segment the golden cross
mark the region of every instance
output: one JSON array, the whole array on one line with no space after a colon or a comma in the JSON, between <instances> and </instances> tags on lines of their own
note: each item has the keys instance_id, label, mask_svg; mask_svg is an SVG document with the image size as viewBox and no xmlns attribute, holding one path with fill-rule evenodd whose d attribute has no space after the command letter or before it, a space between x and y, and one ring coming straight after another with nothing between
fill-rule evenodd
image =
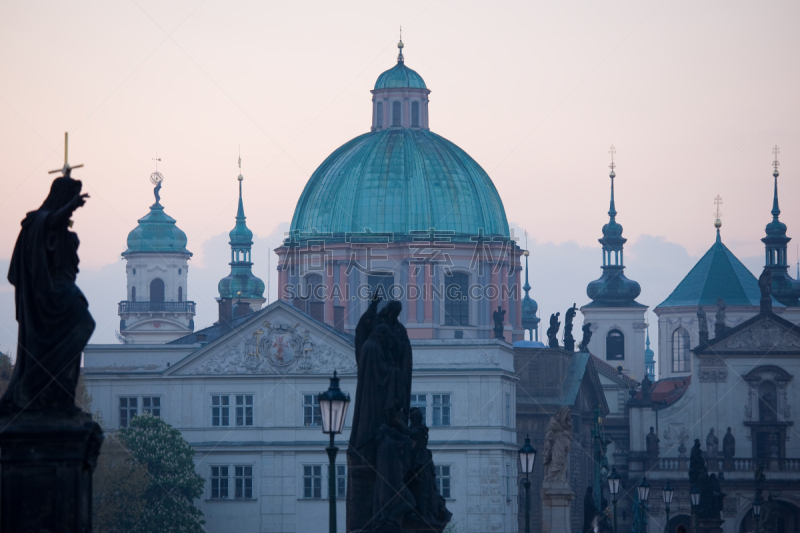
<instances>
[{"instance_id":1,"label":"golden cross","mask_svg":"<svg viewBox=\"0 0 800 533\"><path fill-rule=\"evenodd\" d=\"M614 156L616 152L614 145L611 145L611 146L608 153L611 155L611 163L609 167L612 171L613 172L616 166L614 162Z\"/></svg>"},{"instance_id":2,"label":"golden cross","mask_svg":"<svg viewBox=\"0 0 800 533\"><path fill-rule=\"evenodd\" d=\"M82 164L76 165L73 167L69 166L68 161L68 132L65 132L64 151L64 166L60 169L54 170L47 172L50 174L58 172L62 172L63 176L69 177L70 173L73 168L79 168L85 166Z\"/></svg>"},{"instance_id":3,"label":"golden cross","mask_svg":"<svg viewBox=\"0 0 800 533\"><path fill-rule=\"evenodd\" d=\"M776 144L772 151L774 155L774 159L773 164L774 169L777 170L780 165L778 158L780 151L777 145Z\"/></svg>"},{"instance_id":4,"label":"golden cross","mask_svg":"<svg viewBox=\"0 0 800 533\"><path fill-rule=\"evenodd\" d=\"M722 199L720 195L717 195L714 201L716 208L715 217L716 219L720 219L722 214L720 211L720 205L722 205Z\"/></svg>"}]
</instances>

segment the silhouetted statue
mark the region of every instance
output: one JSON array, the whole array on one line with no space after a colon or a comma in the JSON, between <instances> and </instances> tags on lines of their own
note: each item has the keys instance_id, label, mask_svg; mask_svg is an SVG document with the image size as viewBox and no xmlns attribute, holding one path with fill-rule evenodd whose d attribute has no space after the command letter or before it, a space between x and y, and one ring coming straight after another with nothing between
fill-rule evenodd
<instances>
[{"instance_id":1,"label":"silhouetted statue","mask_svg":"<svg viewBox=\"0 0 800 533\"><path fill-rule=\"evenodd\" d=\"M38 210L27 213L13 251L7 279L15 288L16 318L19 324L17 357L12 378L0 402L0 411L4 413L48 411L76 414L80 412L74 400L80 370L81 354L96 325L88 309L87 300L75 283L78 270L78 236L70 230L72 213L84 204L89 194L81 194L81 182L70 177L68 169L64 176L54 180L47 198Z\"/></svg>"},{"instance_id":2,"label":"silhouetted statue","mask_svg":"<svg viewBox=\"0 0 800 533\"><path fill-rule=\"evenodd\" d=\"M699 332L699 336L701 343L707 343L709 339L709 332L707 318L706 314L701 305L697 307L697 315Z\"/></svg>"},{"instance_id":3,"label":"silhouetted statue","mask_svg":"<svg viewBox=\"0 0 800 533\"><path fill-rule=\"evenodd\" d=\"M717 300L717 307L715 327L715 337L720 337L728 329L726 325L726 312L727 306L723 298L719 297Z\"/></svg>"},{"instance_id":4,"label":"silhouetted statue","mask_svg":"<svg viewBox=\"0 0 800 533\"><path fill-rule=\"evenodd\" d=\"M715 433L713 428L711 428L707 436L706 441L707 451L707 455L711 457L715 457L718 452L718 446L719 440Z\"/></svg>"},{"instance_id":5,"label":"silhouetted statue","mask_svg":"<svg viewBox=\"0 0 800 533\"><path fill-rule=\"evenodd\" d=\"M494 335L496 339L505 340L504 333L504 327L503 325L505 317L506 311L502 309L502 306L498 306L497 310L493 312L494 330Z\"/></svg>"},{"instance_id":6,"label":"silhouetted statue","mask_svg":"<svg viewBox=\"0 0 800 533\"><path fill-rule=\"evenodd\" d=\"M652 382L646 374L641 383L642 397L643 401L648 401L651 399L652 391Z\"/></svg>"},{"instance_id":7,"label":"silhouetted statue","mask_svg":"<svg viewBox=\"0 0 800 533\"><path fill-rule=\"evenodd\" d=\"M646 438L646 449L648 456L651 460L657 459L659 454L659 444L660 440L658 436L654 433L654 427L650 427L650 431Z\"/></svg>"},{"instance_id":8,"label":"silhouetted statue","mask_svg":"<svg viewBox=\"0 0 800 533\"><path fill-rule=\"evenodd\" d=\"M572 307L567 310L565 314L564 331L564 350L572 352L575 348L575 341L572 332L574 316L576 316L577 308L574 302Z\"/></svg>"},{"instance_id":9,"label":"silhouetted statue","mask_svg":"<svg viewBox=\"0 0 800 533\"><path fill-rule=\"evenodd\" d=\"M572 425L570 409L566 406L562 406L550 419L545 434L545 445L543 454L544 476L544 482L567 483L568 460L572 439Z\"/></svg>"},{"instance_id":10,"label":"silhouetted statue","mask_svg":"<svg viewBox=\"0 0 800 533\"><path fill-rule=\"evenodd\" d=\"M591 533L593 529L593 522L598 511L595 505L593 491L593 489L590 485L586 490L585 496L583 502L584 510L583 529L583 533Z\"/></svg>"},{"instance_id":11,"label":"silhouetted statue","mask_svg":"<svg viewBox=\"0 0 800 533\"><path fill-rule=\"evenodd\" d=\"M697 484L700 478L703 474L707 474L707 471L702 453L700 441L699 439L695 439L690 453L689 468L689 476L691 484Z\"/></svg>"},{"instance_id":12,"label":"silhouetted statue","mask_svg":"<svg viewBox=\"0 0 800 533\"><path fill-rule=\"evenodd\" d=\"M726 435L723 438L723 442L722 446L723 452L723 457L725 460L725 470L731 470L733 467L733 462L732 460L735 456L735 438L730 427L728 427Z\"/></svg>"},{"instance_id":13,"label":"silhouetted statue","mask_svg":"<svg viewBox=\"0 0 800 533\"><path fill-rule=\"evenodd\" d=\"M583 336L580 344L579 349L581 352L588 351L588 345L592 336L591 325L590 321L583 324L582 329Z\"/></svg>"},{"instance_id":14,"label":"silhouetted statue","mask_svg":"<svg viewBox=\"0 0 800 533\"><path fill-rule=\"evenodd\" d=\"M557 338L558 331L560 327L560 323L557 318L560 316L560 312L556 312L555 314L551 314L550 321L550 325L546 332L548 339L548 343L549 347L553 348L557 348L559 346Z\"/></svg>"},{"instance_id":15,"label":"silhouetted statue","mask_svg":"<svg viewBox=\"0 0 800 533\"><path fill-rule=\"evenodd\" d=\"M772 299L771 295L772 287L772 278L771 271L765 268L759 278L758 283L761 295L760 302L760 312L772 312Z\"/></svg>"},{"instance_id":16,"label":"silhouetted statue","mask_svg":"<svg viewBox=\"0 0 800 533\"><path fill-rule=\"evenodd\" d=\"M423 467L413 461L427 453L427 431L417 413L409 429L412 352L406 329L398 320L402 307L399 301L390 301L379 313L377 309L381 298L376 295L357 325L355 342L358 374L353 421L348 450L347 517L347 531L366 529L374 532L419 531L420 516L425 516L430 530L441 533L451 517L436 494L430 493L430 485L436 481L432 476L433 464L429 456ZM409 476L417 464L416 476Z\"/></svg>"}]
</instances>

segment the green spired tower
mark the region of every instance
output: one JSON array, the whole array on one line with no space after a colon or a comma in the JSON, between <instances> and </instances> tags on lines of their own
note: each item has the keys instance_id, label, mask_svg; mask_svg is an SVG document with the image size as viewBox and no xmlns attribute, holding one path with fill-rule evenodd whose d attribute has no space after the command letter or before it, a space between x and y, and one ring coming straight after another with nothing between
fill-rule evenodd
<instances>
[{"instance_id":1,"label":"green spired tower","mask_svg":"<svg viewBox=\"0 0 800 533\"><path fill-rule=\"evenodd\" d=\"M256 312L266 300L264 296L265 285L263 281L252 273L253 262L251 254L253 233L247 226L243 207L242 188L243 176L241 172L241 156L238 160L239 168L239 199L235 227L229 232L231 251L231 271L229 275L219 281L218 287L219 293L220 319L237 317L229 315L233 307L242 314L247 311L247 307ZM234 305L240 302L247 305Z\"/></svg>"}]
</instances>

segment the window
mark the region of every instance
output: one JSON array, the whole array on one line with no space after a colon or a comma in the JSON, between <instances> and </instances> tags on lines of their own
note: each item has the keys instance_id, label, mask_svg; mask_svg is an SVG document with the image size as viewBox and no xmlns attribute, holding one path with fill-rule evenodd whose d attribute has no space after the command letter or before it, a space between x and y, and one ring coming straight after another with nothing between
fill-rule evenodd
<instances>
[{"instance_id":1,"label":"window","mask_svg":"<svg viewBox=\"0 0 800 533\"><path fill-rule=\"evenodd\" d=\"M377 103L376 120L376 128L382 128L383 126L383 102L379 102Z\"/></svg>"},{"instance_id":2,"label":"window","mask_svg":"<svg viewBox=\"0 0 800 533\"><path fill-rule=\"evenodd\" d=\"M427 421L427 394L410 394L410 407L412 408L416 407L421 411L422 415L423 422Z\"/></svg>"},{"instance_id":3,"label":"window","mask_svg":"<svg viewBox=\"0 0 800 533\"><path fill-rule=\"evenodd\" d=\"M383 300L379 306L380 309L387 301L391 300L391 289L394 283L394 274L391 272L379 272L368 275L368 283L370 290L370 295L377 293Z\"/></svg>"},{"instance_id":4,"label":"window","mask_svg":"<svg viewBox=\"0 0 800 533\"><path fill-rule=\"evenodd\" d=\"M688 331L683 328L678 328L673 332L672 339L672 372L690 372L690 339Z\"/></svg>"},{"instance_id":5,"label":"window","mask_svg":"<svg viewBox=\"0 0 800 533\"><path fill-rule=\"evenodd\" d=\"M513 427L511 416L511 395L506 393L505 398L505 408L506 422L506 426L510 428Z\"/></svg>"},{"instance_id":6,"label":"window","mask_svg":"<svg viewBox=\"0 0 800 533\"><path fill-rule=\"evenodd\" d=\"M252 466L234 466L234 474L235 472L234 481L235 490L234 499L253 499L252 483L253 484Z\"/></svg>"},{"instance_id":7,"label":"window","mask_svg":"<svg viewBox=\"0 0 800 533\"><path fill-rule=\"evenodd\" d=\"M444 499L451 499L451 466L437 465L435 467L436 486L439 493Z\"/></svg>"},{"instance_id":8,"label":"window","mask_svg":"<svg viewBox=\"0 0 800 533\"><path fill-rule=\"evenodd\" d=\"M432 394L433 414L433 426L451 426L451 394Z\"/></svg>"},{"instance_id":9,"label":"window","mask_svg":"<svg viewBox=\"0 0 800 533\"><path fill-rule=\"evenodd\" d=\"M322 469L321 465L303 465L303 497L309 499L321 499L322 473Z\"/></svg>"},{"instance_id":10,"label":"window","mask_svg":"<svg viewBox=\"0 0 800 533\"><path fill-rule=\"evenodd\" d=\"M445 275L445 325L451 325L464 326L469 325L469 301L468 297L469 277L466 273L454 272L450 275Z\"/></svg>"},{"instance_id":11,"label":"window","mask_svg":"<svg viewBox=\"0 0 800 533\"><path fill-rule=\"evenodd\" d=\"M306 308L306 312L310 315L317 321L324 322L324 308L325 288L322 283L322 277L317 274L312 274L304 277L304 293L300 296L305 299L307 303Z\"/></svg>"},{"instance_id":12,"label":"window","mask_svg":"<svg viewBox=\"0 0 800 533\"><path fill-rule=\"evenodd\" d=\"M606 341L606 354L607 360L624 360L624 335L620 330L614 329L607 334Z\"/></svg>"},{"instance_id":13,"label":"window","mask_svg":"<svg viewBox=\"0 0 800 533\"><path fill-rule=\"evenodd\" d=\"M178 302L183 302L183 294L182 287L179 287L178 290Z\"/></svg>"},{"instance_id":14,"label":"window","mask_svg":"<svg viewBox=\"0 0 800 533\"><path fill-rule=\"evenodd\" d=\"M317 426L321 425L321 416L320 407L317 394L303 394L303 417L305 426Z\"/></svg>"},{"instance_id":15,"label":"window","mask_svg":"<svg viewBox=\"0 0 800 533\"><path fill-rule=\"evenodd\" d=\"M419 127L419 103L419 101L412 102L411 113L412 111L411 122L412 127Z\"/></svg>"},{"instance_id":16,"label":"window","mask_svg":"<svg viewBox=\"0 0 800 533\"><path fill-rule=\"evenodd\" d=\"M336 465L336 497L342 499L346 498L346 465Z\"/></svg>"},{"instance_id":17,"label":"window","mask_svg":"<svg viewBox=\"0 0 800 533\"><path fill-rule=\"evenodd\" d=\"M120 428L125 428L129 426L130 422L138 413L138 401L137 397L119 397Z\"/></svg>"},{"instance_id":18,"label":"window","mask_svg":"<svg viewBox=\"0 0 800 533\"><path fill-rule=\"evenodd\" d=\"M777 389L774 381L764 380L758 386L758 413L759 421L764 422L771 422L777 420Z\"/></svg>"},{"instance_id":19,"label":"window","mask_svg":"<svg viewBox=\"0 0 800 533\"><path fill-rule=\"evenodd\" d=\"M165 286L163 280L156 278L151 281L150 286L150 302L165 302Z\"/></svg>"},{"instance_id":20,"label":"window","mask_svg":"<svg viewBox=\"0 0 800 533\"><path fill-rule=\"evenodd\" d=\"M401 103L397 101L392 103L392 126L396 127L401 126Z\"/></svg>"},{"instance_id":21,"label":"window","mask_svg":"<svg viewBox=\"0 0 800 533\"><path fill-rule=\"evenodd\" d=\"M253 395L235 395L236 411L235 409L236 416L236 426L253 426Z\"/></svg>"},{"instance_id":22,"label":"window","mask_svg":"<svg viewBox=\"0 0 800 533\"><path fill-rule=\"evenodd\" d=\"M146 412L155 417L160 417L160 397L142 397L142 409L143 413Z\"/></svg>"},{"instance_id":23,"label":"window","mask_svg":"<svg viewBox=\"0 0 800 533\"><path fill-rule=\"evenodd\" d=\"M225 427L230 425L229 421L230 407L229 396L225 395L212 395L211 410L212 427Z\"/></svg>"},{"instance_id":24,"label":"window","mask_svg":"<svg viewBox=\"0 0 800 533\"><path fill-rule=\"evenodd\" d=\"M136 288L134 287L132 287L131 292L131 301L136 301Z\"/></svg>"},{"instance_id":25,"label":"window","mask_svg":"<svg viewBox=\"0 0 800 533\"><path fill-rule=\"evenodd\" d=\"M228 466L211 466L211 499L228 499Z\"/></svg>"}]
</instances>

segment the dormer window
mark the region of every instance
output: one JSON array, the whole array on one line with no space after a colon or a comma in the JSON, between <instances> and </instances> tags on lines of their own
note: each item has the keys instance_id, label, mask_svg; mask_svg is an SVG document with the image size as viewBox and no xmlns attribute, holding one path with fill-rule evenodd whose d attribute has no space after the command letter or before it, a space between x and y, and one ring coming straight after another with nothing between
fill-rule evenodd
<instances>
[{"instance_id":1,"label":"dormer window","mask_svg":"<svg viewBox=\"0 0 800 533\"><path fill-rule=\"evenodd\" d=\"M398 100L392 103L392 127L401 127L401 104Z\"/></svg>"},{"instance_id":2,"label":"dormer window","mask_svg":"<svg viewBox=\"0 0 800 533\"><path fill-rule=\"evenodd\" d=\"M413 101L411 108L411 127L419 127L419 101Z\"/></svg>"}]
</instances>

